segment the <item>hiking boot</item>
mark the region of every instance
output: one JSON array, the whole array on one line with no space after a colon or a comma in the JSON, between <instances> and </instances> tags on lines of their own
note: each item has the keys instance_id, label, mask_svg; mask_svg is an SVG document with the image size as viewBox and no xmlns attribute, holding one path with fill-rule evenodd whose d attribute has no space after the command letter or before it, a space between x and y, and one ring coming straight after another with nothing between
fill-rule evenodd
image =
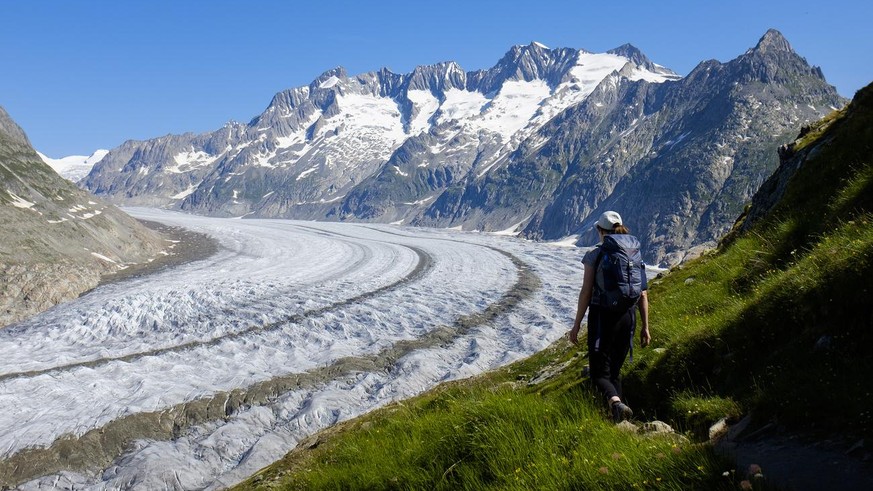
<instances>
[{"instance_id":1,"label":"hiking boot","mask_svg":"<svg viewBox=\"0 0 873 491\"><path fill-rule=\"evenodd\" d=\"M633 412L630 407L621 402L617 402L612 404L611 409L612 414L613 422L617 424L623 421L631 419L633 416Z\"/></svg>"}]
</instances>

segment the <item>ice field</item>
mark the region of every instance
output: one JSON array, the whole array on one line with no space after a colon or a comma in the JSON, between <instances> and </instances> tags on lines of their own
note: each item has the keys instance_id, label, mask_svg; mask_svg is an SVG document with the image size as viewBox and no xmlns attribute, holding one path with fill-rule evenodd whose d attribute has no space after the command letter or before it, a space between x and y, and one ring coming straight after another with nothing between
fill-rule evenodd
<instances>
[{"instance_id":1,"label":"ice field","mask_svg":"<svg viewBox=\"0 0 873 491\"><path fill-rule=\"evenodd\" d=\"M208 218L156 210L131 209L132 215L205 233L219 240L221 250L211 257L157 273L99 287L88 294L0 332L0 464L58 444L59 438L75 451L79 442L105 431L132 428L170 416L198 401L222 413L204 411L180 433L164 438L150 434L135 438L107 465L53 470L50 474L29 476L22 489L218 489L235 483L277 459L314 432L390 402L415 395L443 381L474 375L535 353L564 336L571 326L582 276L582 249L488 234L367 224Z\"/></svg>"}]
</instances>

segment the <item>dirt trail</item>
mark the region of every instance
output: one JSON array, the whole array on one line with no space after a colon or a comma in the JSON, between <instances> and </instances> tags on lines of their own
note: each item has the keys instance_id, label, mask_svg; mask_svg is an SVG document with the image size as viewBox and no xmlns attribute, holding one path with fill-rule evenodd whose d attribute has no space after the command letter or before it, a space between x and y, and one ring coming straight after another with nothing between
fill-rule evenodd
<instances>
[{"instance_id":1,"label":"dirt trail","mask_svg":"<svg viewBox=\"0 0 873 491\"><path fill-rule=\"evenodd\" d=\"M873 457L869 443L859 439L830 439L784 432L771 423L754 430L748 430L748 418L731 428L730 433L715 444L717 451L736 460L738 472L746 473L751 465L759 465L766 481L780 489L799 491L842 490L873 490Z\"/></svg>"}]
</instances>

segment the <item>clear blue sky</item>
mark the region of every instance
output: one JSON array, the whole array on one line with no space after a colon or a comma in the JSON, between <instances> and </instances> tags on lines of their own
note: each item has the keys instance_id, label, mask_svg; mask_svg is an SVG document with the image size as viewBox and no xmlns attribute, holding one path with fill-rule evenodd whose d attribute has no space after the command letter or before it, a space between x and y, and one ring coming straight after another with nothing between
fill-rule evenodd
<instances>
[{"instance_id":1,"label":"clear blue sky","mask_svg":"<svg viewBox=\"0 0 873 491\"><path fill-rule=\"evenodd\" d=\"M704 59L731 60L753 46L769 27L780 29L798 53L822 69L829 82L846 98L873 80L873 36L870 27L873 11L870 0L642 1L527 0L353 1L282 1L0 0L0 103L24 129L37 149L53 157L89 153L98 148L113 148L128 139L146 139L172 133L212 131L231 119L246 122L263 110L277 91L307 84L325 70L342 64L353 75L387 66L396 72L408 72L417 65L454 60L467 70L491 67L513 45L537 40L551 47L575 47L599 53L628 42L640 48L651 60L684 75Z\"/></svg>"}]
</instances>

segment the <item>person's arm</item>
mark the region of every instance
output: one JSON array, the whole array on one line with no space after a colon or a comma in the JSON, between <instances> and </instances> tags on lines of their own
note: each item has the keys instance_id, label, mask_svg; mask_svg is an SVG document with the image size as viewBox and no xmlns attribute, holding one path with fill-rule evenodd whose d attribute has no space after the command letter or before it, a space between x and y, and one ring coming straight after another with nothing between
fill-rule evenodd
<instances>
[{"instance_id":1,"label":"person's arm","mask_svg":"<svg viewBox=\"0 0 873 491\"><path fill-rule=\"evenodd\" d=\"M648 308L647 290L643 290L638 305L642 324L640 334L640 342L642 348L648 346L651 340L651 336L649 331Z\"/></svg>"},{"instance_id":2,"label":"person's arm","mask_svg":"<svg viewBox=\"0 0 873 491\"><path fill-rule=\"evenodd\" d=\"M581 322L590 303L592 295L596 271L594 267L586 265L583 276L583 284L579 294L578 300L577 311L573 326L569 334L569 339L572 344L578 344L578 334L581 327Z\"/></svg>"}]
</instances>

